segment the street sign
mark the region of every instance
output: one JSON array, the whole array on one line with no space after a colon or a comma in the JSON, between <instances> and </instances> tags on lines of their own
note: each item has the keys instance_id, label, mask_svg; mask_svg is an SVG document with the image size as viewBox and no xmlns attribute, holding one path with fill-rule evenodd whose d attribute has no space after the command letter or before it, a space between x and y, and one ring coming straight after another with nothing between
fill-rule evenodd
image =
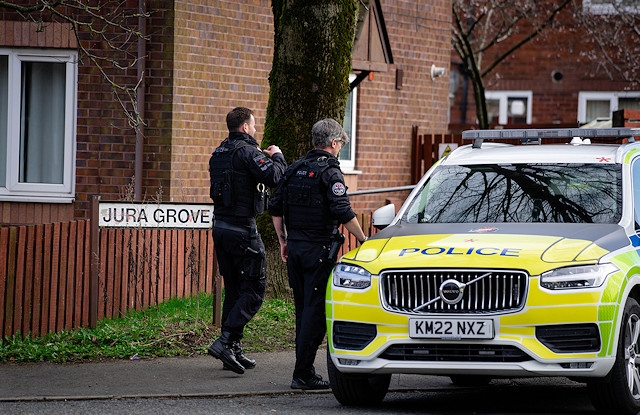
<instances>
[{"instance_id":1,"label":"street sign","mask_svg":"<svg viewBox=\"0 0 640 415\"><path fill-rule=\"evenodd\" d=\"M111 227L167 228L185 228L202 229L211 228L214 207L210 204L205 204L149 203L127 202L99 202L99 227Z\"/></svg>"}]
</instances>

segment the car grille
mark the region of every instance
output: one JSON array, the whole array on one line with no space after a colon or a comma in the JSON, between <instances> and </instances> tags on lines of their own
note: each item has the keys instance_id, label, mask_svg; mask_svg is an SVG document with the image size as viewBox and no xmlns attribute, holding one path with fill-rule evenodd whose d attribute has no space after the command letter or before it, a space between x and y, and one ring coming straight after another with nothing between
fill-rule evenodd
<instances>
[{"instance_id":1,"label":"car grille","mask_svg":"<svg viewBox=\"0 0 640 415\"><path fill-rule=\"evenodd\" d=\"M522 308L524 302L528 279L528 275L524 272L496 270L396 270L383 272L381 276L381 291L383 307L387 310L414 314L441 313L479 314L494 313ZM440 288L443 283L450 280L455 280L464 285L463 295L460 301L451 305L440 298Z\"/></svg>"},{"instance_id":2,"label":"car grille","mask_svg":"<svg viewBox=\"0 0 640 415\"><path fill-rule=\"evenodd\" d=\"M414 361L428 361L469 362L520 362L533 359L521 350L513 346L490 345L453 344L439 344L407 345L399 344L388 347L380 358L391 360Z\"/></svg>"}]
</instances>

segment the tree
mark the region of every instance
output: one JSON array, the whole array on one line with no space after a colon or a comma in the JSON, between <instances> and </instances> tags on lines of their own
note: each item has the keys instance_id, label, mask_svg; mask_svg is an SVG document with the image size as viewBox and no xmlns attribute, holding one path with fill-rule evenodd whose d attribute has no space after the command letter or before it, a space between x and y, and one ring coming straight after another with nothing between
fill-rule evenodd
<instances>
[{"instance_id":1,"label":"tree","mask_svg":"<svg viewBox=\"0 0 640 415\"><path fill-rule=\"evenodd\" d=\"M358 2L354 0L272 0L275 33L273 63L269 79L270 92L266 115L263 145L274 144L279 146L288 160L294 160L311 148L310 132L313 124L323 118L343 119L349 91L349 73L351 69L351 57L358 7Z\"/></svg>"},{"instance_id":2,"label":"tree","mask_svg":"<svg viewBox=\"0 0 640 415\"><path fill-rule=\"evenodd\" d=\"M485 82L499 64L515 51L533 39L550 26L560 11L567 7L571 0L452 0L453 16L452 39L453 48L462 61L463 67L472 83L479 129L489 128L489 123L485 93Z\"/></svg>"}]
</instances>

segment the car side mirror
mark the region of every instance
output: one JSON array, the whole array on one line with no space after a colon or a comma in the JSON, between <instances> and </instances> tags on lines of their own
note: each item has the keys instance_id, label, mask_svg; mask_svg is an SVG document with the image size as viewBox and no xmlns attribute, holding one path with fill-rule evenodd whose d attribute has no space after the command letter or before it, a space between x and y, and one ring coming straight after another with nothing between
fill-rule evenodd
<instances>
[{"instance_id":1,"label":"car side mirror","mask_svg":"<svg viewBox=\"0 0 640 415\"><path fill-rule=\"evenodd\" d=\"M376 228L380 230L384 229L392 222L395 217L396 213L394 204L388 204L374 211L372 217L372 225Z\"/></svg>"}]
</instances>

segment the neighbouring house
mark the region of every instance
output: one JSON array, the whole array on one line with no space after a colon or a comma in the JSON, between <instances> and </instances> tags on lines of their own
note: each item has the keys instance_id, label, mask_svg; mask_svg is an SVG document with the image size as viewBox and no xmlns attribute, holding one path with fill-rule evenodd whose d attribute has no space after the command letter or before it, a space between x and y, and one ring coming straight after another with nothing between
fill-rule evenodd
<instances>
[{"instance_id":1,"label":"neighbouring house","mask_svg":"<svg viewBox=\"0 0 640 415\"><path fill-rule=\"evenodd\" d=\"M119 103L114 97L111 82L80 52L80 46L98 54L106 53L105 45L89 33L81 32L79 45L69 25L57 19L41 24L26 20L20 15L0 7L0 225L37 224L88 218L91 197L98 194L103 201L130 199L137 194L145 200L188 203L209 202L207 163L211 152L226 136L225 114L239 104L255 109L258 127L257 139L261 140L269 91L268 79L273 53L273 17L269 0L174 0L128 0L121 3L133 11L143 6L152 16L134 23L148 36L146 41L131 40L128 50L142 59L125 71L105 63L106 74L120 83L134 85L139 74L143 74L138 98L145 125L135 132ZM350 191L410 185L411 132L414 124L423 132L446 133L449 120L448 110L451 1L370 0L362 19L353 59L353 79L357 86L352 92L345 123L352 137L351 146L342 156ZM355 210L365 213L406 192L354 195ZM439 68L438 76L432 78L432 66ZM89 17L79 14L79 21Z\"/></svg>"},{"instance_id":2,"label":"neighbouring house","mask_svg":"<svg viewBox=\"0 0 640 415\"><path fill-rule=\"evenodd\" d=\"M492 125L509 125L517 124L579 126L589 123L595 126L611 126L610 121L614 111L625 109L640 109L640 91L637 85L624 81L619 77L611 77L603 64L588 60L586 56L594 53L595 45L586 41L586 29L577 22L572 7L579 7L583 13L614 13L609 1L582 0L574 2L558 14L557 23L549 30L518 49L492 71L485 79L485 84L489 115ZM459 56L452 51L451 73L451 124L476 124L475 106L472 86L462 67ZM502 52L512 45L507 39L496 48ZM620 35L631 31L622 29ZM490 55L485 61L491 62Z\"/></svg>"}]
</instances>

